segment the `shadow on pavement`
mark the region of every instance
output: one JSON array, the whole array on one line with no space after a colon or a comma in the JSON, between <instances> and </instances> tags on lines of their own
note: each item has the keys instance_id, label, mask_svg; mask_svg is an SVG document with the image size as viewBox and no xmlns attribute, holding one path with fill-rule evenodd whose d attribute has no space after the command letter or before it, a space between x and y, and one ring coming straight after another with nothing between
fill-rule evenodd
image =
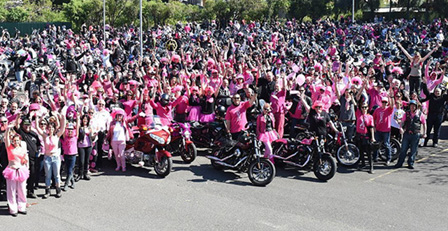
<instances>
[{"instance_id":1,"label":"shadow on pavement","mask_svg":"<svg viewBox=\"0 0 448 231\"><path fill-rule=\"evenodd\" d=\"M190 166L190 170L197 176L202 177L202 179L193 179L188 181L199 183L210 181L217 182L241 186L244 186L253 185L249 182L241 181L237 180L242 178L241 177L240 175L230 171L222 170L222 171L214 169L210 164L204 164L206 165L194 166ZM244 173L239 173L242 174L246 174Z\"/></svg>"}]
</instances>

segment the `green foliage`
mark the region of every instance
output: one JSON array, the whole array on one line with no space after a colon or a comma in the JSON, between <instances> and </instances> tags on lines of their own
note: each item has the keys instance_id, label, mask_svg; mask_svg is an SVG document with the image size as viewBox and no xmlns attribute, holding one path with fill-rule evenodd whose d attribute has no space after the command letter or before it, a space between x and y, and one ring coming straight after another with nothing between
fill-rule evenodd
<instances>
[{"instance_id":1,"label":"green foliage","mask_svg":"<svg viewBox=\"0 0 448 231\"><path fill-rule=\"evenodd\" d=\"M326 17L335 19L341 16L351 17L352 0L204 0L203 7L184 4L177 0L143 0L142 4L143 24L146 29L154 25L163 25L189 21L218 20L221 26L225 26L232 20L278 20L284 18L295 18L300 21L307 20L314 20ZM0 0L0 21L21 22L33 21L38 22L65 21L71 22L75 29L79 29L82 24L93 25L103 24L103 0L25 0L17 5L7 5L12 3L8 0ZM139 0L106 0L106 23L114 26L139 25ZM355 18L359 19L363 18L363 9L373 12L379 8L381 0L355 0ZM448 0L435 0L430 11L432 17L446 17L448 13ZM418 7L427 0L400 0L398 5L411 8Z\"/></svg>"},{"instance_id":2,"label":"green foliage","mask_svg":"<svg viewBox=\"0 0 448 231\"><path fill-rule=\"evenodd\" d=\"M24 22L28 21L29 13L24 7L15 7L8 10L6 16L6 21L9 22Z\"/></svg>"}]
</instances>

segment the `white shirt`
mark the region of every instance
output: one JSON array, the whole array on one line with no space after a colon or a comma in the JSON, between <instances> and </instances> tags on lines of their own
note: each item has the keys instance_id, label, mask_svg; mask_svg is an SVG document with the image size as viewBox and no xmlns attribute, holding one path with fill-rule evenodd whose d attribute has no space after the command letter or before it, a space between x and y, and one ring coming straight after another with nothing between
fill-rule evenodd
<instances>
[{"instance_id":1,"label":"white shirt","mask_svg":"<svg viewBox=\"0 0 448 231\"><path fill-rule=\"evenodd\" d=\"M126 138L125 129L120 122L117 122L114 127L112 139L112 141L126 141Z\"/></svg>"},{"instance_id":2,"label":"white shirt","mask_svg":"<svg viewBox=\"0 0 448 231\"><path fill-rule=\"evenodd\" d=\"M95 113L91 121L92 123L92 127L97 131L103 131L107 130L112 119L110 113L104 109L100 111L96 108L97 111Z\"/></svg>"}]
</instances>

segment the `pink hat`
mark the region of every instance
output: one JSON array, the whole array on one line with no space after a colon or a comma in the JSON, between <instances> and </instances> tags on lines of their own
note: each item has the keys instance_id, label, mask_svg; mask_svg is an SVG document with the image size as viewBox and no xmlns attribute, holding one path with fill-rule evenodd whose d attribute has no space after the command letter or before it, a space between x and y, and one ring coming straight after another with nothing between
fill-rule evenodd
<instances>
[{"instance_id":1,"label":"pink hat","mask_svg":"<svg viewBox=\"0 0 448 231\"><path fill-rule=\"evenodd\" d=\"M182 90L184 88L181 86L177 86L173 88L172 91L173 92L177 92Z\"/></svg>"},{"instance_id":2,"label":"pink hat","mask_svg":"<svg viewBox=\"0 0 448 231\"><path fill-rule=\"evenodd\" d=\"M34 103L30 105L29 110L31 111L35 110L39 110L40 109L40 105L36 103Z\"/></svg>"},{"instance_id":3,"label":"pink hat","mask_svg":"<svg viewBox=\"0 0 448 231\"><path fill-rule=\"evenodd\" d=\"M207 65L211 66L209 65L215 65L215 61L214 60L210 58L209 60L208 58Z\"/></svg>"},{"instance_id":4,"label":"pink hat","mask_svg":"<svg viewBox=\"0 0 448 231\"><path fill-rule=\"evenodd\" d=\"M171 60L173 61L171 62L178 63L181 61L181 57L178 55L173 55Z\"/></svg>"},{"instance_id":5,"label":"pink hat","mask_svg":"<svg viewBox=\"0 0 448 231\"><path fill-rule=\"evenodd\" d=\"M205 90L206 93L209 92L212 94L214 94L214 90L213 87L209 86L207 86Z\"/></svg>"},{"instance_id":6,"label":"pink hat","mask_svg":"<svg viewBox=\"0 0 448 231\"><path fill-rule=\"evenodd\" d=\"M126 117L126 114L124 110L120 108L114 108L111 113L111 117L114 118L118 115L124 115L122 116Z\"/></svg>"},{"instance_id":7,"label":"pink hat","mask_svg":"<svg viewBox=\"0 0 448 231\"><path fill-rule=\"evenodd\" d=\"M381 100L383 102L389 102L389 98L387 97L382 97Z\"/></svg>"},{"instance_id":8,"label":"pink hat","mask_svg":"<svg viewBox=\"0 0 448 231\"><path fill-rule=\"evenodd\" d=\"M317 107L323 107L323 103L320 101L315 101L313 104L312 109L315 109Z\"/></svg>"},{"instance_id":9,"label":"pink hat","mask_svg":"<svg viewBox=\"0 0 448 231\"><path fill-rule=\"evenodd\" d=\"M191 86L191 91L199 91L199 88L197 86L193 86L192 88Z\"/></svg>"},{"instance_id":10,"label":"pink hat","mask_svg":"<svg viewBox=\"0 0 448 231\"><path fill-rule=\"evenodd\" d=\"M160 61L161 62L168 62L169 61L168 58L164 57L162 57Z\"/></svg>"},{"instance_id":11,"label":"pink hat","mask_svg":"<svg viewBox=\"0 0 448 231\"><path fill-rule=\"evenodd\" d=\"M361 78L359 77L356 77L352 78L352 82L351 80L352 85L358 85L358 86L362 85L363 82Z\"/></svg>"},{"instance_id":12,"label":"pink hat","mask_svg":"<svg viewBox=\"0 0 448 231\"><path fill-rule=\"evenodd\" d=\"M218 70L214 69L213 70L212 68L211 73L218 73Z\"/></svg>"},{"instance_id":13,"label":"pink hat","mask_svg":"<svg viewBox=\"0 0 448 231\"><path fill-rule=\"evenodd\" d=\"M244 76L242 74L238 74L236 77L236 79L243 79L244 81Z\"/></svg>"}]
</instances>

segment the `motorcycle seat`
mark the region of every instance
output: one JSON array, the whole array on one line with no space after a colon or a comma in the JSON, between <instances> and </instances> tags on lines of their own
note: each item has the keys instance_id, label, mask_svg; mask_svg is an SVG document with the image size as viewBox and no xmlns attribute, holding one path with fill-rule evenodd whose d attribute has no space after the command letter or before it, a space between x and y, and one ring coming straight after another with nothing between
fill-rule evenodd
<instances>
[{"instance_id":1,"label":"motorcycle seat","mask_svg":"<svg viewBox=\"0 0 448 231\"><path fill-rule=\"evenodd\" d=\"M126 144L131 145L135 144L136 140L137 139L131 139L128 141L126 141Z\"/></svg>"}]
</instances>

